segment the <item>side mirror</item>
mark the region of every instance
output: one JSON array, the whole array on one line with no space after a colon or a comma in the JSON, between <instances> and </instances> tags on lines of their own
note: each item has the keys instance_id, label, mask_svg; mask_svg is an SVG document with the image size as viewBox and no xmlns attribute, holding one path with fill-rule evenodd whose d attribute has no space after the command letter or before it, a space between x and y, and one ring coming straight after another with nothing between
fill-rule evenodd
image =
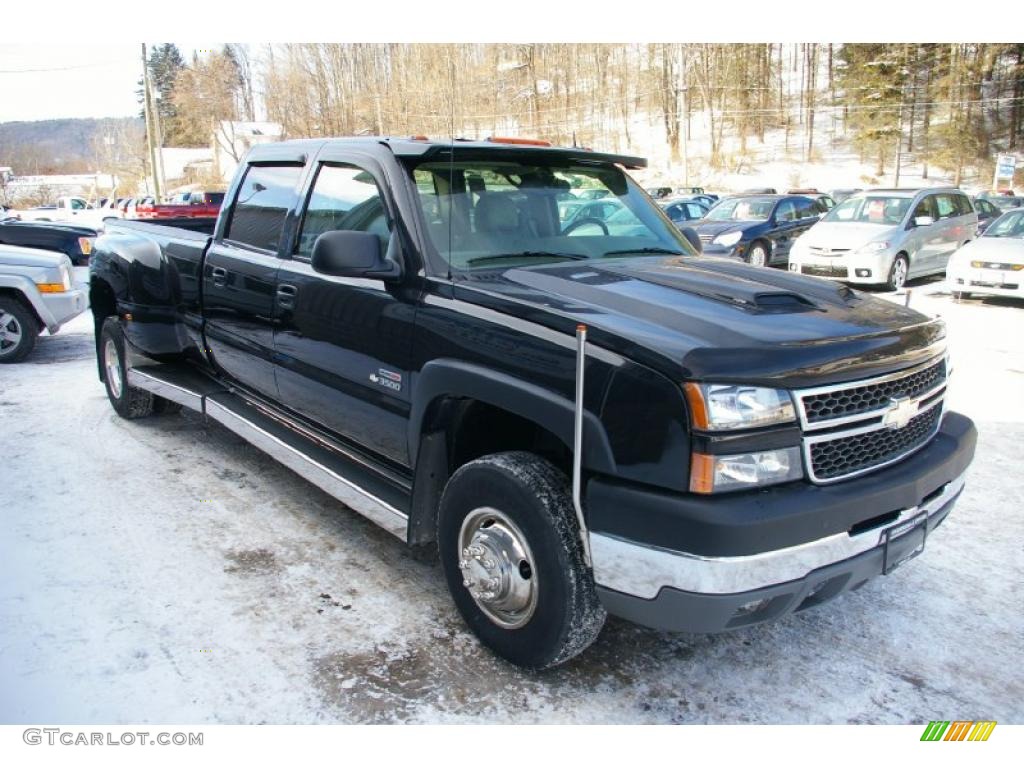
<instances>
[{"instance_id":1,"label":"side mirror","mask_svg":"<svg viewBox=\"0 0 1024 768\"><path fill-rule=\"evenodd\" d=\"M374 278L387 280L399 277L402 271L397 263L386 259L382 251L380 238L374 234L360 231L341 230L326 232L317 237L312 248L311 265L316 272L327 275L342 277Z\"/></svg>"},{"instance_id":2,"label":"side mirror","mask_svg":"<svg viewBox=\"0 0 1024 768\"><path fill-rule=\"evenodd\" d=\"M924 215L926 216L918 216L913 219L914 227L925 227L933 224L935 220L930 216Z\"/></svg>"},{"instance_id":3,"label":"side mirror","mask_svg":"<svg viewBox=\"0 0 1024 768\"><path fill-rule=\"evenodd\" d=\"M680 229L681 233L694 248L699 255L703 252L703 246L699 236L695 229L691 227L681 227Z\"/></svg>"}]
</instances>

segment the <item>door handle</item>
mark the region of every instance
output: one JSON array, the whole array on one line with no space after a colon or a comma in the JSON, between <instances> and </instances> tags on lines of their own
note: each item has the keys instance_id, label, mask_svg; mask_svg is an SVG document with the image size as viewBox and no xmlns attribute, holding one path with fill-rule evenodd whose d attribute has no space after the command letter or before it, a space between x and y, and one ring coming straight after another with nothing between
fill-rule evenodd
<instances>
[{"instance_id":1,"label":"door handle","mask_svg":"<svg viewBox=\"0 0 1024 768\"><path fill-rule=\"evenodd\" d=\"M226 269L222 267L213 267L211 270L211 277L215 286L219 287L223 287L226 285L227 275L228 274Z\"/></svg>"},{"instance_id":2,"label":"door handle","mask_svg":"<svg viewBox=\"0 0 1024 768\"><path fill-rule=\"evenodd\" d=\"M283 308L289 309L294 308L294 302L297 291L297 287L290 284L280 284L277 288L277 293L278 305Z\"/></svg>"}]
</instances>

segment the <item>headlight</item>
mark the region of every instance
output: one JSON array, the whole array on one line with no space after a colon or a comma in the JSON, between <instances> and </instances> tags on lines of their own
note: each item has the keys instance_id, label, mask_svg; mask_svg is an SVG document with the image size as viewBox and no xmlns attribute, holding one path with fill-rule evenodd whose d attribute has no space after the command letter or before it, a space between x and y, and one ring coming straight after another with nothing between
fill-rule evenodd
<instances>
[{"instance_id":1,"label":"headlight","mask_svg":"<svg viewBox=\"0 0 1024 768\"><path fill-rule=\"evenodd\" d=\"M712 242L715 244L728 247L736 244L742 237L742 232L738 231L736 231L725 234L715 237Z\"/></svg>"},{"instance_id":2,"label":"headlight","mask_svg":"<svg viewBox=\"0 0 1024 768\"><path fill-rule=\"evenodd\" d=\"M858 253L875 253L886 250L889 246L888 241L877 241L866 244L857 250Z\"/></svg>"},{"instance_id":3,"label":"headlight","mask_svg":"<svg viewBox=\"0 0 1024 768\"><path fill-rule=\"evenodd\" d=\"M798 480L804 476L799 447L731 455L711 455L694 453L691 464L690 491L705 494L725 491L747 489Z\"/></svg>"},{"instance_id":4,"label":"headlight","mask_svg":"<svg viewBox=\"0 0 1024 768\"><path fill-rule=\"evenodd\" d=\"M702 384L687 382L684 387L691 412L693 426L697 429L710 431L744 429L791 422L795 420L795 412L791 397L787 391L783 390L728 384Z\"/></svg>"}]
</instances>

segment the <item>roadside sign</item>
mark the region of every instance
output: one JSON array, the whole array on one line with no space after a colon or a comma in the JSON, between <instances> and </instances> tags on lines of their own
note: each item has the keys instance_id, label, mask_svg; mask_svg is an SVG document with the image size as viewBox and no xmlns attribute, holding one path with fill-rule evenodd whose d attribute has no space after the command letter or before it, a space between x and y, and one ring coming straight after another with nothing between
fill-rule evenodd
<instances>
[{"instance_id":1,"label":"roadside sign","mask_svg":"<svg viewBox=\"0 0 1024 768\"><path fill-rule=\"evenodd\" d=\"M1012 184L1016 167L1017 157L1012 155L1001 155L996 157L996 166L993 184L994 188L1000 189L1000 182L1006 182Z\"/></svg>"}]
</instances>

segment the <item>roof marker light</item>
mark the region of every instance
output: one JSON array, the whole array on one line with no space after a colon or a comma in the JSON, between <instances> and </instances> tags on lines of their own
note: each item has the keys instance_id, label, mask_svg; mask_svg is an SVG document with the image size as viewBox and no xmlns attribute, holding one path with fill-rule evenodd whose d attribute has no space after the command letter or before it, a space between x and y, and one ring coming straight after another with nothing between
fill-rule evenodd
<instances>
[{"instance_id":1,"label":"roof marker light","mask_svg":"<svg viewBox=\"0 0 1024 768\"><path fill-rule=\"evenodd\" d=\"M551 147L551 142L545 140L513 137L489 137L486 141L493 143L497 143L513 145L523 145L530 146Z\"/></svg>"}]
</instances>

